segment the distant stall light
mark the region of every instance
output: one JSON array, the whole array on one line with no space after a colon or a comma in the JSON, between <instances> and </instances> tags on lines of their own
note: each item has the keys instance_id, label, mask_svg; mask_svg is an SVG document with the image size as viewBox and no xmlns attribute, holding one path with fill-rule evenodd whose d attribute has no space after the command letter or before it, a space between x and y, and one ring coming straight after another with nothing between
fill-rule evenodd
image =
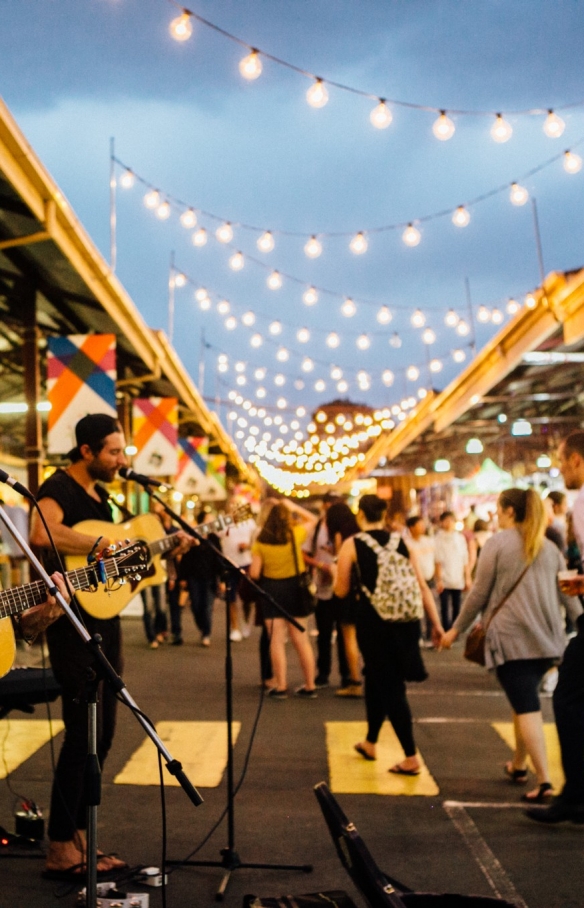
<instances>
[{"instance_id":1,"label":"distant stall light","mask_svg":"<svg viewBox=\"0 0 584 908\"><path fill-rule=\"evenodd\" d=\"M532 425L528 420L524 419L517 419L512 425L511 430L511 434L516 437L529 436L532 434Z\"/></svg>"},{"instance_id":2,"label":"distant stall light","mask_svg":"<svg viewBox=\"0 0 584 908\"><path fill-rule=\"evenodd\" d=\"M483 452L484 448L482 443L479 438L471 438L467 441L465 449L467 454L479 454Z\"/></svg>"},{"instance_id":3,"label":"distant stall light","mask_svg":"<svg viewBox=\"0 0 584 908\"><path fill-rule=\"evenodd\" d=\"M536 466L540 469L547 469L551 467L552 463L551 459L548 454L543 454L537 457Z\"/></svg>"},{"instance_id":4,"label":"distant stall light","mask_svg":"<svg viewBox=\"0 0 584 908\"><path fill-rule=\"evenodd\" d=\"M451 467L449 460L443 458L439 458L434 463L434 471L440 473L444 473L449 472Z\"/></svg>"}]
</instances>

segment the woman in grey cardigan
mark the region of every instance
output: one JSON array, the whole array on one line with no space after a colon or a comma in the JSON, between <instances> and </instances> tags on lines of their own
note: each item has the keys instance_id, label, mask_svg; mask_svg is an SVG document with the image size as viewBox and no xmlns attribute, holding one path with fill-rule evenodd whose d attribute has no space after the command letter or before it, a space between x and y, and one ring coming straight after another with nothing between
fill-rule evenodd
<instances>
[{"instance_id":1,"label":"woman in grey cardigan","mask_svg":"<svg viewBox=\"0 0 584 908\"><path fill-rule=\"evenodd\" d=\"M524 795L523 799L532 802L543 802L553 794L549 776L538 688L544 673L561 659L566 643L561 605L562 601L573 621L582 610L578 600L561 594L558 583L558 572L565 569L565 561L557 547L545 538L546 519L543 505L537 492L513 488L505 491L498 498L497 509L500 532L486 542L481 552L475 582L452 629L444 635L442 645L449 648L454 640L471 625L481 611L485 622L510 591L510 595L488 626L486 641L486 667L495 671L512 708L516 743L513 759L505 765L505 773L512 782L523 783L527 781L526 758L530 757L536 771L538 787Z\"/></svg>"}]
</instances>

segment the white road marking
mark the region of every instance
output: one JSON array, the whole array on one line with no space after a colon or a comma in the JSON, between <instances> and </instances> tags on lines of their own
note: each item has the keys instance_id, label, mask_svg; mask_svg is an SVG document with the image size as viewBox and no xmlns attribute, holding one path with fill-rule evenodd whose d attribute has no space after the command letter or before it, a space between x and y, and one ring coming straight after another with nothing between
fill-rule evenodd
<instances>
[{"instance_id":1,"label":"white road marking","mask_svg":"<svg viewBox=\"0 0 584 908\"><path fill-rule=\"evenodd\" d=\"M518 892L502 866L481 835L476 825L467 812L465 807L476 806L495 807L519 805L502 805L493 803L477 804L473 805L465 802L447 801L442 803L446 812L463 838L470 852L496 896L514 904L518 908L529 908Z\"/></svg>"}]
</instances>

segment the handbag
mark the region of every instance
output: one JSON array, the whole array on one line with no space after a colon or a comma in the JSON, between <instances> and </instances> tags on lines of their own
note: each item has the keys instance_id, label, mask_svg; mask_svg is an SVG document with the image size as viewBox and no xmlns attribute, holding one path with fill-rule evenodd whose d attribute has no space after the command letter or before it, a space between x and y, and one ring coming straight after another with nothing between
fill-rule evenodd
<instances>
[{"instance_id":1,"label":"handbag","mask_svg":"<svg viewBox=\"0 0 584 908\"><path fill-rule=\"evenodd\" d=\"M493 619L503 606L520 583L530 566L531 565L527 565L518 578L495 609L492 612L487 622L477 622L468 633L465 641L464 658L471 662L482 666L486 666L486 637L489 626Z\"/></svg>"},{"instance_id":2,"label":"handbag","mask_svg":"<svg viewBox=\"0 0 584 908\"><path fill-rule=\"evenodd\" d=\"M299 567L295 542L294 535L292 534L291 542L293 554L295 569L299 590L299 594L298 617L307 617L315 612L317 602L315 585L308 571L300 572Z\"/></svg>"}]
</instances>

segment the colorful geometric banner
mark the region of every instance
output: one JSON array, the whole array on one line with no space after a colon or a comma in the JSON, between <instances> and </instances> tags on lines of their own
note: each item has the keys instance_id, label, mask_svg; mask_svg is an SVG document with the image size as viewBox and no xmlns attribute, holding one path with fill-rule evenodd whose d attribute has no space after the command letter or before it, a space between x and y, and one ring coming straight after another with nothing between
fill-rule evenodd
<instances>
[{"instance_id":1,"label":"colorful geometric banner","mask_svg":"<svg viewBox=\"0 0 584 908\"><path fill-rule=\"evenodd\" d=\"M79 419L90 413L106 413L116 416L115 382L116 378L116 339L114 334L93 334L48 338L47 377L47 394L51 407L48 420L48 452L55 454L66 453L75 446L74 428Z\"/></svg>"},{"instance_id":2,"label":"colorful geometric banner","mask_svg":"<svg viewBox=\"0 0 584 908\"><path fill-rule=\"evenodd\" d=\"M225 461L224 455L208 455L208 439L204 437L191 437L187 438L179 438L178 443L179 458L177 475L175 481L175 488L184 494L195 494L204 500L224 500L226 496L225 488L216 477L210 473L210 460L219 457ZM221 470L221 463L216 465ZM223 463L223 473L226 465Z\"/></svg>"},{"instance_id":3,"label":"colorful geometric banner","mask_svg":"<svg viewBox=\"0 0 584 908\"><path fill-rule=\"evenodd\" d=\"M138 451L134 458L132 466L135 471L156 476L174 476L177 469L178 411L178 402L176 398L152 398L148 399L134 399L133 404L133 442Z\"/></svg>"},{"instance_id":4,"label":"colorful geometric banner","mask_svg":"<svg viewBox=\"0 0 584 908\"><path fill-rule=\"evenodd\" d=\"M207 468L207 474L213 478L224 491L226 487L226 456L221 454L214 454L209 457Z\"/></svg>"}]
</instances>

